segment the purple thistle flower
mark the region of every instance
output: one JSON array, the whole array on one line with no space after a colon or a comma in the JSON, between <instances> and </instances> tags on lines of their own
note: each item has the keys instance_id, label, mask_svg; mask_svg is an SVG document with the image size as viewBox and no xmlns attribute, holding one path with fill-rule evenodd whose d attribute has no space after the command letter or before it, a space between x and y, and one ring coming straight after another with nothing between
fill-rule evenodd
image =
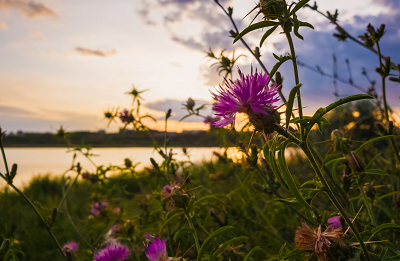
<instances>
[{"instance_id":1,"label":"purple thistle flower","mask_svg":"<svg viewBox=\"0 0 400 261\"><path fill-rule=\"evenodd\" d=\"M134 121L134 118L132 114L126 109L122 112L120 112L119 116L120 120L124 123L130 123Z\"/></svg>"},{"instance_id":2,"label":"purple thistle flower","mask_svg":"<svg viewBox=\"0 0 400 261\"><path fill-rule=\"evenodd\" d=\"M331 230L342 228L342 225L341 216L335 216L330 218L329 218L327 222L328 224L328 228ZM350 229L349 228L349 233L353 233L354 232ZM348 223L343 220L343 223ZM354 221L352 220L354 219L350 218L351 221Z\"/></svg>"},{"instance_id":3,"label":"purple thistle flower","mask_svg":"<svg viewBox=\"0 0 400 261\"><path fill-rule=\"evenodd\" d=\"M111 243L106 246L106 247L95 254L94 259L93 261L120 261L128 259L130 255L130 251L128 247L120 244L118 243Z\"/></svg>"},{"instance_id":4,"label":"purple thistle flower","mask_svg":"<svg viewBox=\"0 0 400 261\"><path fill-rule=\"evenodd\" d=\"M96 216L100 215L101 212L105 211L108 207L108 202L97 202L91 205L91 213Z\"/></svg>"},{"instance_id":5,"label":"purple thistle flower","mask_svg":"<svg viewBox=\"0 0 400 261\"><path fill-rule=\"evenodd\" d=\"M67 258L67 260L71 259L74 255L74 252L77 252L79 248L79 244L75 242L68 242L62 247L62 251L63 253Z\"/></svg>"},{"instance_id":6,"label":"purple thistle flower","mask_svg":"<svg viewBox=\"0 0 400 261\"><path fill-rule=\"evenodd\" d=\"M162 190L161 195L162 193L162 196L166 197L170 195L172 192L174 188L173 187L169 185L165 185Z\"/></svg>"},{"instance_id":7,"label":"purple thistle flower","mask_svg":"<svg viewBox=\"0 0 400 261\"><path fill-rule=\"evenodd\" d=\"M219 86L216 93L211 92L213 99L216 101L213 106L213 111L216 116L222 118L213 124L217 127L224 127L232 123L231 129L233 129L235 122L236 113L245 113L250 117L259 113L258 119L263 115L269 115L274 113L272 109L276 107L272 103L279 101L278 92L279 86L275 84L271 87L267 86L270 79L267 73L257 73L257 69L253 75L253 69L252 67L250 75L245 76L239 69L238 71L240 78L234 81L230 80L226 80L226 88Z\"/></svg>"},{"instance_id":8,"label":"purple thistle flower","mask_svg":"<svg viewBox=\"0 0 400 261\"><path fill-rule=\"evenodd\" d=\"M147 247L147 251L146 255L149 259L149 261L166 261L168 260L168 256L167 254L165 241L163 241L158 238L153 242L148 244L150 245Z\"/></svg>"}]
</instances>

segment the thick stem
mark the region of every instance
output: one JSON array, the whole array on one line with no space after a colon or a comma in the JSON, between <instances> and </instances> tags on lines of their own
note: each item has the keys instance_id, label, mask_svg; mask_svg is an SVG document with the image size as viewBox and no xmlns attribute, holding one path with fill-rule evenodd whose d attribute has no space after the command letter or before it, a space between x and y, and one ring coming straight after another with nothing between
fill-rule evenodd
<instances>
[{"instance_id":1,"label":"thick stem","mask_svg":"<svg viewBox=\"0 0 400 261\"><path fill-rule=\"evenodd\" d=\"M325 191L325 192L334 205L338 210L347 223L353 231L356 237L359 242L364 254L366 259L369 261L371 261L368 251L365 244L364 243L356 226L351 221L347 215L344 209L334 195L332 191L320 170L315 160L308 147L307 143L303 142L299 145L308 158L313 168L324 187Z\"/></svg>"}]
</instances>

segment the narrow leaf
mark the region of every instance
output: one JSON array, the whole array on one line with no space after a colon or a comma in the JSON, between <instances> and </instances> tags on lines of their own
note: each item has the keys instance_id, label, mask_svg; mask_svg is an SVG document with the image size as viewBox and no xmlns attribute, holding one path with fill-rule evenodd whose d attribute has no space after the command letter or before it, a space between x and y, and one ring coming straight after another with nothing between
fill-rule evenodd
<instances>
[{"instance_id":1,"label":"narrow leaf","mask_svg":"<svg viewBox=\"0 0 400 261\"><path fill-rule=\"evenodd\" d=\"M252 31L262 28L270 26L276 26L280 24L281 23L269 21L262 21L251 25L246 28L236 36L233 42L234 43L241 39L243 36Z\"/></svg>"},{"instance_id":2,"label":"narrow leaf","mask_svg":"<svg viewBox=\"0 0 400 261\"><path fill-rule=\"evenodd\" d=\"M211 259L212 260L216 260L219 254L223 253L230 245L239 244L243 242L243 241L248 239L248 237L244 236L240 236L242 237L236 237L227 241L220 245L220 247L212 254Z\"/></svg>"},{"instance_id":3,"label":"narrow leaf","mask_svg":"<svg viewBox=\"0 0 400 261\"><path fill-rule=\"evenodd\" d=\"M269 29L268 29L261 39L260 42L260 47L261 47L266 39L275 31L278 26L279 25L277 25L273 27Z\"/></svg>"},{"instance_id":4,"label":"narrow leaf","mask_svg":"<svg viewBox=\"0 0 400 261\"><path fill-rule=\"evenodd\" d=\"M363 173L370 175L382 175L389 176L389 175L386 171L379 169L367 169L369 170L365 170Z\"/></svg>"},{"instance_id":5,"label":"narrow leaf","mask_svg":"<svg viewBox=\"0 0 400 261\"><path fill-rule=\"evenodd\" d=\"M200 261L202 258L206 249L209 244L215 237L224 232L230 229L233 229L233 227L229 226L224 226L226 227L222 227L210 234L205 240L200 248L199 253L197 259L197 261Z\"/></svg>"},{"instance_id":6,"label":"narrow leaf","mask_svg":"<svg viewBox=\"0 0 400 261\"><path fill-rule=\"evenodd\" d=\"M183 213L178 213L174 215L167 220L166 220L162 226L159 231L159 235L161 236L162 232L164 229L165 228L170 224L176 221L181 218L182 214Z\"/></svg>"},{"instance_id":7,"label":"narrow leaf","mask_svg":"<svg viewBox=\"0 0 400 261\"><path fill-rule=\"evenodd\" d=\"M371 139L365 142L358 147L354 152L356 154L360 153L363 149L369 145L377 141L388 139L394 138L396 136L392 135L384 135L386 136L382 136Z\"/></svg>"},{"instance_id":8,"label":"narrow leaf","mask_svg":"<svg viewBox=\"0 0 400 261\"><path fill-rule=\"evenodd\" d=\"M262 247L257 246L255 247L244 257L243 261L248 261L250 260L250 256L256 252L257 251L264 251L260 248Z\"/></svg>"},{"instance_id":9,"label":"narrow leaf","mask_svg":"<svg viewBox=\"0 0 400 261\"><path fill-rule=\"evenodd\" d=\"M303 84L299 84L292 88L292 89L290 92L288 101L286 107L286 129L287 129L289 125L290 119L292 112L294 100L296 95L299 90L299 89L302 85Z\"/></svg>"},{"instance_id":10,"label":"narrow leaf","mask_svg":"<svg viewBox=\"0 0 400 261\"><path fill-rule=\"evenodd\" d=\"M309 2L311 0L302 0L300 1L299 1L290 13L290 15L294 14L295 13L301 8Z\"/></svg>"}]
</instances>

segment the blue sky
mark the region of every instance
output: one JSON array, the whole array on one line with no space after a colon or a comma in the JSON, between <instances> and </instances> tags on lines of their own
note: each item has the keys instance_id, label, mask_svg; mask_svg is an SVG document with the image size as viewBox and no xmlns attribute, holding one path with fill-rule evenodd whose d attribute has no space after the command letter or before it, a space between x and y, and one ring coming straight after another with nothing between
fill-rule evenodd
<instances>
[{"instance_id":1,"label":"blue sky","mask_svg":"<svg viewBox=\"0 0 400 261\"><path fill-rule=\"evenodd\" d=\"M5 131L54 131L61 125L72 131L106 129L107 122L101 118L103 111L115 107L130 107L131 100L124 94L134 84L140 89L150 89L143 94L145 110L160 118L171 107L175 115L169 129L177 131L188 129L207 129L197 118L190 118L184 123L176 122L184 113L181 105L189 96L201 103L210 101L209 89L223 82L213 68L209 68L211 63L204 55L210 46L217 54L221 49L236 50L236 54L247 54L237 62L244 72L249 72L251 64L258 67L256 62L238 42L234 46L228 34L232 27L227 18L212 0L122 0L70 1L50 0L0 0L0 92L0 125ZM306 7L300 11L300 19L312 23L316 29L300 29L305 41L295 40L299 60L312 66L319 65L327 74L332 72L332 53L337 56L340 76L347 80L348 74L345 60L349 58L355 83L366 88L369 84L361 74L361 68L365 66L371 78L377 81L377 91L381 94L379 75L373 72L378 63L377 56L351 42L339 42L331 36L336 30L326 19ZM325 0L316 2L321 10L333 12L338 8L340 24L355 36L363 34L368 23L378 26L385 22L387 31L382 41L382 51L396 62L400 62L400 7L396 0L345 0L329 1ZM301 67L299 68L304 104L308 113L335 100L332 79L321 76ZM261 48L262 60L270 70L275 62L271 53L284 54L289 51L283 35L276 33ZM234 6L234 19L241 30L251 22L251 17L241 20L255 5L254 1L242 0L220 1L225 7ZM281 70L284 77L284 91L286 95L294 84L290 63L286 63ZM399 107L400 86L392 83L388 85L389 103L394 107ZM255 32L244 37L253 48L257 46L262 32ZM339 93L344 95L359 93L348 85L339 84ZM115 131L119 125L114 124L106 130ZM162 121L153 128L162 128Z\"/></svg>"}]
</instances>

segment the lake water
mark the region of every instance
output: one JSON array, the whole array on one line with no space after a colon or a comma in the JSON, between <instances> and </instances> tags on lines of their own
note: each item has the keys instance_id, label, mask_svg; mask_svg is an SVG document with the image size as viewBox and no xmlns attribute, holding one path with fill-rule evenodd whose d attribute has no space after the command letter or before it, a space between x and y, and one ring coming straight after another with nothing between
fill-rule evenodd
<instances>
[{"instance_id":1,"label":"lake water","mask_svg":"<svg viewBox=\"0 0 400 261\"><path fill-rule=\"evenodd\" d=\"M19 187L29 183L32 177L45 174L56 175L60 175L70 168L73 156L73 152L68 152L67 148L5 148L5 152L10 170L13 163L18 164L18 168L17 175L14 180L14 184ZM140 170L147 166L151 166L150 159L152 157L159 163L163 162L161 156L152 148L141 148L136 147L132 148L95 148L90 151L98 156L92 157L93 162L97 165L103 165L107 166L111 164L123 166L125 157L131 159L133 164L140 163L135 170ZM187 148L188 153L192 162L199 163L206 160L216 160L216 156L212 156L214 151L222 153L224 150L220 148ZM76 162L80 162L83 170L94 171L95 169L94 165L78 152ZM227 152L229 157L235 161L243 156L236 148L229 148ZM187 156L184 155L181 148L172 148L176 159L181 160L188 160ZM288 148L285 152L287 158L292 154L296 150L292 148ZM0 172L5 174L5 169L3 161L1 159L0 168ZM0 188L6 185L4 181L0 179Z\"/></svg>"},{"instance_id":2,"label":"lake water","mask_svg":"<svg viewBox=\"0 0 400 261\"><path fill-rule=\"evenodd\" d=\"M29 182L32 177L41 174L60 175L66 170L70 168L73 156L73 152L67 152L67 148L5 148L5 152L10 169L12 164L17 162L18 166L17 175L14 180L15 186L20 186ZM153 157L159 164L162 160L161 156L152 148L95 148L90 151L99 156L91 157L96 165L103 165L107 166L110 164L123 166L125 157L131 159L133 163L140 163L136 169L139 170L151 165L150 158ZM187 150L191 161L195 163L200 163L204 160L209 160L217 158L213 155L213 151L224 152L222 148L188 148ZM77 154L76 162L80 162L84 170L94 171L95 167L84 156ZM187 158L183 153L181 148L172 148L176 159L183 160L187 160ZM236 158L240 157L240 153L234 148L229 148L228 155L232 158ZM5 169L3 161L1 159L0 168L1 173L5 173ZM0 187L4 187L5 183L3 180L0 180Z\"/></svg>"}]
</instances>

